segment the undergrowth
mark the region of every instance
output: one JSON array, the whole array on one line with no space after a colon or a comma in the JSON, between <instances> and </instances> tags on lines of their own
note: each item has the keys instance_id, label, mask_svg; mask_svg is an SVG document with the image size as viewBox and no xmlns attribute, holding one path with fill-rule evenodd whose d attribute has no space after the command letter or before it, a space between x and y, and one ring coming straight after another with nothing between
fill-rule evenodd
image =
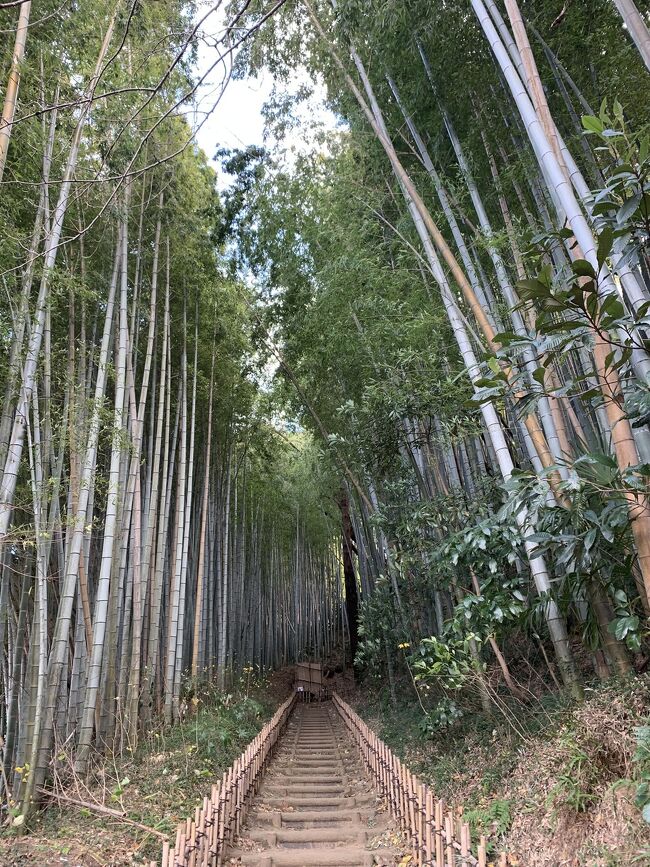
<instances>
[{"instance_id":1,"label":"undergrowth","mask_svg":"<svg viewBox=\"0 0 650 867\"><path fill-rule=\"evenodd\" d=\"M0 840L0 863L8 865L36 864L43 865L67 863L89 867L118 867L145 862L160 855L162 835L173 835L179 822L191 815L210 789L273 713L281 697L282 687L272 689L265 679L252 679L246 675L231 693L222 693L210 686L188 691L184 703L184 719L170 728L156 722L151 725L134 751L126 749L123 758L97 759L87 779L81 779L72 772L72 757L60 750L52 789L87 805L83 806L52 802L35 814L25 835L7 831ZM159 833L150 834L119 818L100 814L93 807L98 804L124 813L125 819L144 825Z\"/></svg>"},{"instance_id":2,"label":"undergrowth","mask_svg":"<svg viewBox=\"0 0 650 867\"><path fill-rule=\"evenodd\" d=\"M476 713L464 715L452 725L436 730L422 725L423 707L409 697L406 683L397 706L392 706L386 689L363 689L356 697L355 708L401 758L448 803L462 804L475 838L485 833L491 852L506 848L514 862L532 867L565 864L604 867L650 863L650 825L643 819L642 810L650 820L650 676L645 675L622 681L612 681L587 688L585 702L578 703L550 694L526 704L502 699L491 717Z\"/></svg>"}]
</instances>

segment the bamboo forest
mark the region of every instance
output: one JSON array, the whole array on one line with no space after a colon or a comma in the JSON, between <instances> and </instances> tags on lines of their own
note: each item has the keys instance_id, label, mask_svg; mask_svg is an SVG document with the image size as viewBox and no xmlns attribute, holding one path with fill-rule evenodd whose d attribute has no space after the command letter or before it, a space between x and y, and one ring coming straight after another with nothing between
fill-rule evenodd
<instances>
[{"instance_id":1,"label":"bamboo forest","mask_svg":"<svg viewBox=\"0 0 650 867\"><path fill-rule=\"evenodd\" d=\"M0 865L130 865L517 865L523 867L650 865L650 4L638 0L5 0L0 12Z\"/></svg>"}]
</instances>

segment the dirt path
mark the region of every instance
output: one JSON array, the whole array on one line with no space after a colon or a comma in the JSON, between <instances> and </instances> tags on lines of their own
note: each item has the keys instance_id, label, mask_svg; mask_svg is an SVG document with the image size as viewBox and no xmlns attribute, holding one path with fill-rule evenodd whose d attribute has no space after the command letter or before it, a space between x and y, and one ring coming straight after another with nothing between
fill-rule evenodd
<instances>
[{"instance_id":1,"label":"dirt path","mask_svg":"<svg viewBox=\"0 0 650 867\"><path fill-rule=\"evenodd\" d=\"M298 705L266 774L238 841L229 854L230 864L238 863L260 867L324 867L328 865L355 867L396 864L400 861L399 838L388 813L384 811L360 763L357 749L349 739L343 723L329 702Z\"/></svg>"}]
</instances>

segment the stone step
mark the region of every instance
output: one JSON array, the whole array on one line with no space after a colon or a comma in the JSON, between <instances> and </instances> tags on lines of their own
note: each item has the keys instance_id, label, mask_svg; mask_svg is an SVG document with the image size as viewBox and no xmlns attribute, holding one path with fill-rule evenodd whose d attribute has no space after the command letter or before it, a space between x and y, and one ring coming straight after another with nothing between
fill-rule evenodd
<instances>
[{"instance_id":1,"label":"stone step","mask_svg":"<svg viewBox=\"0 0 650 867\"><path fill-rule=\"evenodd\" d=\"M341 739L333 735L299 735L295 740L297 746L300 747L305 740L314 741L320 741L328 744L330 748L336 748Z\"/></svg>"},{"instance_id":2,"label":"stone step","mask_svg":"<svg viewBox=\"0 0 650 867\"><path fill-rule=\"evenodd\" d=\"M341 848L309 852L309 861L307 861L304 852L293 852L289 850L275 850L271 852L245 852L237 853L237 858L232 860L232 864L244 864L248 867L371 867L376 862L372 852L366 852L362 849Z\"/></svg>"},{"instance_id":3,"label":"stone step","mask_svg":"<svg viewBox=\"0 0 650 867\"><path fill-rule=\"evenodd\" d=\"M278 753L276 757L278 761L283 761L287 759L294 760L302 760L315 763L322 763L327 764L331 762L340 762L344 756L340 750L328 748L324 749L307 747L289 751L286 753Z\"/></svg>"},{"instance_id":4,"label":"stone step","mask_svg":"<svg viewBox=\"0 0 650 867\"><path fill-rule=\"evenodd\" d=\"M309 825L315 827L325 827L345 825L355 822L366 827L371 817L374 817L374 810L367 807L363 809L347 809L341 810L339 806L328 810L253 810L246 819L246 827L252 827L256 825L264 827L291 828L305 827Z\"/></svg>"},{"instance_id":5,"label":"stone step","mask_svg":"<svg viewBox=\"0 0 650 867\"><path fill-rule=\"evenodd\" d=\"M321 848L335 847L347 843L355 843L361 846L365 846L368 835L368 829L355 825L349 827L331 828L310 828L295 830L281 828L269 830L254 828L246 832L246 836L251 840L275 847L290 848L313 848L317 845Z\"/></svg>"},{"instance_id":6,"label":"stone step","mask_svg":"<svg viewBox=\"0 0 650 867\"><path fill-rule=\"evenodd\" d=\"M310 850L308 854L304 852L287 850L275 850L258 853L245 851L236 853L236 863L253 867L371 867L375 862L374 854L355 847L342 847L338 849L320 850Z\"/></svg>"},{"instance_id":7,"label":"stone step","mask_svg":"<svg viewBox=\"0 0 650 867\"><path fill-rule=\"evenodd\" d=\"M328 795L344 797L344 789L343 785L320 786L315 786L307 784L302 785L298 784L290 785L276 785L270 782L268 786L264 783L263 791L271 795L302 796L313 796Z\"/></svg>"},{"instance_id":8,"label":"stone step","mask_svg":"<svg viewBox=\"0 0 650 867\"><path fill-rule=\"evenodd\" d=\"M262 802L265 806L271 808L303 810L312 808L320 811L327 810L337 810L343 808L352 810L356 807L368 805L374 802L377 798L371 793L365 793L351 797L335 797L331 796L267 798Z\"/></svg>"},{"instance_id":9,"label":"stone step","mask_svg":"<svg viewBox=\"0 0 650 867\"><path fill-rule=\"evenodd\" d=\"M324 754L330 756L334 756L338 758L339 751L335 747L319 745L319 744L311 745L313 744L299 744L296 749L292 751L292 754L298 753L304 755L304 754L317 755Z\"/></svg>"},{"instance_id":10,"label":"stone step","mask_svg":"<svg viewBox=\"0 0 650 867\"><path fill-rule=\"evenodd\" d=\"M327 785L337 783L343 783L345 776L340 772L329 770L326 772L316 774L297 768L278 768L271 773L270 778L275 780L285 778L289 780L301 783L308 781L315 785Z\"/></svg>"},{"instance_id":11,"label":"stone step","mask_svg":"<svg viewBox=\"0 0 650 867\"><path fill-rule=\"evenodd\" d=\"M301 753L298 757L293 753L285 755L277 755L276 759L273 764L300 763L306 762L311 766L317 765L324 766L339 766L343 763L344 756L340 756L339 753L322 755L317 752L310 752L306 755Z\"/></svg>"},{"instance_id":12,"label":"stone step","mask_svg":"<svg viewBox=\"0 0 650 867\"><path fill-rule=\"evenodd\" d=\"M323 705L298 705L254 799L239 840L228 852L226 863L263 867L368 867L399 864L400 852L380 844L390 838L381 835L394 827L388 814L379 808L378 795L371 785L355 744L350 740L346 727Z\"/></svg>"}]
</instances>

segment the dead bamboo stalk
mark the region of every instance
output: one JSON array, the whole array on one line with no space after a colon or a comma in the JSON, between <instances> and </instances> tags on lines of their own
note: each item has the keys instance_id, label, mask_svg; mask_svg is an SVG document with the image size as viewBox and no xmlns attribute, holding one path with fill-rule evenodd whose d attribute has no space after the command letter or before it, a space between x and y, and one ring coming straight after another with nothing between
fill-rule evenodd
<instances>
[{"instance_id":1,"label":"dead bamboo stalk","mask_svg":"<svg viewBox=\"0 0 650 867\"><path fill-rule=\"evenodd\" d=\"M80 808L89 810L118 819L120 821L138 828L146 832L164 839L165 835L160 832L134 820L129 819L123 811L115 810L103 805L76 799L44 788L38 788L37 791L43 795L69 804Z\"/></svg>"}]
</instances>

